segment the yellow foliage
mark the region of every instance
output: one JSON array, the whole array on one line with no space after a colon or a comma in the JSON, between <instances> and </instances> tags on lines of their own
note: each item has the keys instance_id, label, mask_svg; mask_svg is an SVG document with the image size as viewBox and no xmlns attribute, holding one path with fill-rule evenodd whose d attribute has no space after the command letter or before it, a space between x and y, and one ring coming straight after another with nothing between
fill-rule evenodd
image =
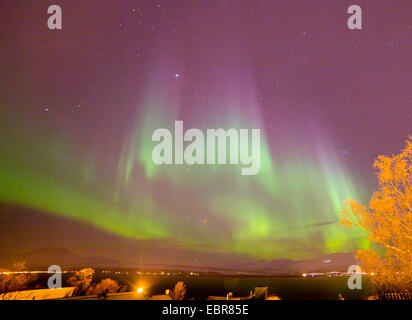
<instances>
[{"instance_id":1,"label":"yellow foliage","mask_svg":"<svg viewBox=\"0 0 412 320\"><path fill-rule=\"evenodd\" d=\"M117 281L114 280L109 278L107 278L102 280L97 284L92 286L87 290L86 295L97 295L114 293L118 293L121 289L121 288Z\"/></svg>"},{"instance_id":2,"label":"yellow foliage","mask_svg":"<svg viewBox=\"0 0 412 320\"><path fill-rule=\"evenodd\" d=\"M33 285L33 283L37 280L38 276L34 274L22 273L10 273L8 274L0 275L0 294L5 293L24 290L30 289ZM12 271L21 272L25 270L25 262L19 262L15 263Z\"/></svg>"},{"instance_id":3,"label":"yellow foliage","mask_svg":"<svg viewBox=\"0 0 412 320\"><path fill-rule=\"evenodd\" d=\"M175 285L174 289L169 293L170 297L174 300L183 300L185 296L186 292L186 284L185 286L184 282L177 282Z\"/></svg>"},{"instance_id":4,"label":"yellow foliage","mask_svg":"<svg viewBox=\"0 0 412 320\"><path fill-rule=\"evenodd\" d=\"M94 269L90 268L84 268L83 270L77 271L68 279L68 283L73 286L76 287L76 294L79 295L85 294L88 289L90 286L93 279L94 271L95 273Z\"/></svg>"},{"instance_id":5,"label":"yellow foliage","mask_svg":"<svg viewBox=\"0 0 412 320\"><path fill-rule=\"evenodd\" d=\"M404 148L400 154L389 156L379 155L372 166L377 169L378 189L373 195L369 203L369 209L353 199L345 200L345 207L342 211L344 218L340 219L344 226L357 226L363 228L369 235L369 239L380 244L386 249L386 257L383 259L371 251L358 251L358 257L361 261L363 270L376 276L371 279L379 290L403 290L412 287L412 137L409 137Z\"/></svg>"}]
</instances>

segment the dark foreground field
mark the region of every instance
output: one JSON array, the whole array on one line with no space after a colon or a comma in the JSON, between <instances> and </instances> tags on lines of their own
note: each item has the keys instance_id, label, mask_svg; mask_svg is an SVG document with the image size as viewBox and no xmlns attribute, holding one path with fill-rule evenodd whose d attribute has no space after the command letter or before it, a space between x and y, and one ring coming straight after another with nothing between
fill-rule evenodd
<instances>
[{"instance_id":1,"label":"dark foreground field","mask_svg":"<svg viewBox=\"0 0 412 320\"><path fill-rule=\"evenodd\" d=\"M268 286L268 293L277 295L282 299L303 300L337 300L339 292L346 299L365 299L373 293L368 283L367 278L363 278L361 290L350 290L347 285L348 277L311 277L307 278L299 277L253 277L207 276L178 276L154 275L120 274L106 274L96 273L93 281L99 281L104 278L110 278L114 279L123 285L127 285L127 291L132 291L142 287L149 294L160 294L164 293L166 289L172 289L175 283L182 281L186 284L187 288L186 298L205 299L210 295L223 296L232 291L234 296L247 296L255 286L264 285ZM42 286L47 283L43 275L39 281ZM68 275L64 275L63 282L65 286Z\"/></svg>"}]
</instances>

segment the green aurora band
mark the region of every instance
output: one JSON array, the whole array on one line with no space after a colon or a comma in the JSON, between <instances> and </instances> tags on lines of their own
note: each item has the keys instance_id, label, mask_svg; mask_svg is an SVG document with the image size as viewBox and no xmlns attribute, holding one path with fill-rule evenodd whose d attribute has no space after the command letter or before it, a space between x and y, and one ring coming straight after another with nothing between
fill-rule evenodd
<instances>
[{"instance_id":1,"label":"green aurora band","mask_svg":"<svg viewBox=\"0 0 412 320\"><path fill-rule=\"evenodd\" d=\"M261 258L306 258L318 254L347 251L368 247L367 237L359 231L343 229L338 222L339 212L345 199L364 197L355 186L353 180L326 139L313 136L312 151L308 152L301 148L278 153L269 146L265 130L261 131L261 172L255 176L241 176L240 165L208 165L196 166L180 165L158 166L153 164L151 155L154 144L151 140L151 133L159 127L172 128L173 122L168 119L180 119L178 98L157 95L154 99L149 97L142 103L147 106L142 113L137 115L131 131L126 133L119 152L117 164L110 168L100 165L98 155L91 150L80 150L67 133L57 138L41 135L33 124L27 129L12 129L29 127L21 122L3 130L1 138L0 201L41 210L47 213L66 217L89 223L104 230L134 239L158 239L168 241L174 245L189 249L239 253ZM210 127L235 128L264 128L262 122L253 111L242 120L221 121L217 119L236 119L236 109L244 107L250 102L246 100L237 105L232 101L231 108L233 116L217 117L208 122ZM204 123L188 117L188 121L193 127L206 128ZM160 113L158 109L167 102L169 106L167 112ZM73 155L69 165L63 160L68 153Z\"/></svg>"}]
</instances>

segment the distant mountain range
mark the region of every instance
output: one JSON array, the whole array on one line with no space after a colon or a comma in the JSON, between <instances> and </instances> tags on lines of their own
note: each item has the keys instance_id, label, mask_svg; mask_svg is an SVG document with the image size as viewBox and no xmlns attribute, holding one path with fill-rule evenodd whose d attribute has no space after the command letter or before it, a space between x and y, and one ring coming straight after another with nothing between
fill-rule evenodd
<instances>
[{"instance_id":1,"label":"distant mountain range","mask_svg":"<svg viewBox=\"0 0 412 320\"><path fill-rule=\"evenodd\" d=\"M268 260L260 261L241 267L242 270L255 273L266 274L296 274L320 272L346 271L350 265L359 264L359 262L353 253L335 253L312 259L299 261L287 260Z\"/></svg>"},{"instance_id":2,"label":"distant mountain range","mask_svg":"<svg viewBox=\"0 0 412 320\"><path fill-rule=\"evenodd\" d=\"M51 265L58 265L64 268L74 268L89 267L100 268L104 267L109 268L143 268L147 270L173 270L201 272L209 272L223 274L231 274L238 273L258 275L287 275L317 272L346 271L350 265L359 263L356 259L353 253L336 253L327 255L313 259L297 261L282 259L257 261L234 266L227 266L227 268L218 268L211 266L207 266L201 267L197 266L164 264L150 265L146 265L130 263L126 264L122 263L117 260L103 257L82 257L71 252L64 248L45 247L27 253L0 257L0 267L11 267L15 262L24 261L29 268L50 266Z\"/></svg>"},{"instance_id":3,"label":"distant mountain range","mask_svg":"<svg viewBox=\"0 0 412 320\"><path fill-rule=\"evenodd\" d=\"M98 267L115 267L120 265L119 261L102 257L83 257L74 254L64 248L45 247L22 254L15 255L11 255L0 257L0 266L6 267L10 267L17 262L25 262L28 268L49 266L52 265L58 265L62 267L85 267L89 266Z\"/></svg>"}]
</instances>

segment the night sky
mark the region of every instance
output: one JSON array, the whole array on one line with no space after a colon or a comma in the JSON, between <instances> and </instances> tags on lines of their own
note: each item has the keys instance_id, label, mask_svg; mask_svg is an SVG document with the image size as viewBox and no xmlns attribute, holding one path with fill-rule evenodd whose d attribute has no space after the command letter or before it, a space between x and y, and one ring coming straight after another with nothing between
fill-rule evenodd
<instances>
[{"instance_id":1,"label":"night sky","mask_svg":"<svg viewBox=\"0 0 412 320\"><path fill-rule=\"evenodd\" d=\"M64 247L84 255L102 255L128 261L188 263L233 263L235 258L255 260L281 258L304 259L335 252L350 252L370 245L361 231L342 228L338 220L343 201L351 196L366 204L377 184L371 164L377 155L399 153L412 129L412 1L337 1L224 0L102 1L92 0L19 1L3 0L0 5L0 248L3 253L22 252L45 246ZM240 165L182 165L156 166L152 160L152 132L159 128L173 128L175 120L183 120L185 128L261 128L261 170L257 176L240 176ZM61 5L63 12L63 31L47 29L47 7L52 4ZM363 8L363 31L349 30L347 8L355 3Z\"/></svg>"}]
</instances>

